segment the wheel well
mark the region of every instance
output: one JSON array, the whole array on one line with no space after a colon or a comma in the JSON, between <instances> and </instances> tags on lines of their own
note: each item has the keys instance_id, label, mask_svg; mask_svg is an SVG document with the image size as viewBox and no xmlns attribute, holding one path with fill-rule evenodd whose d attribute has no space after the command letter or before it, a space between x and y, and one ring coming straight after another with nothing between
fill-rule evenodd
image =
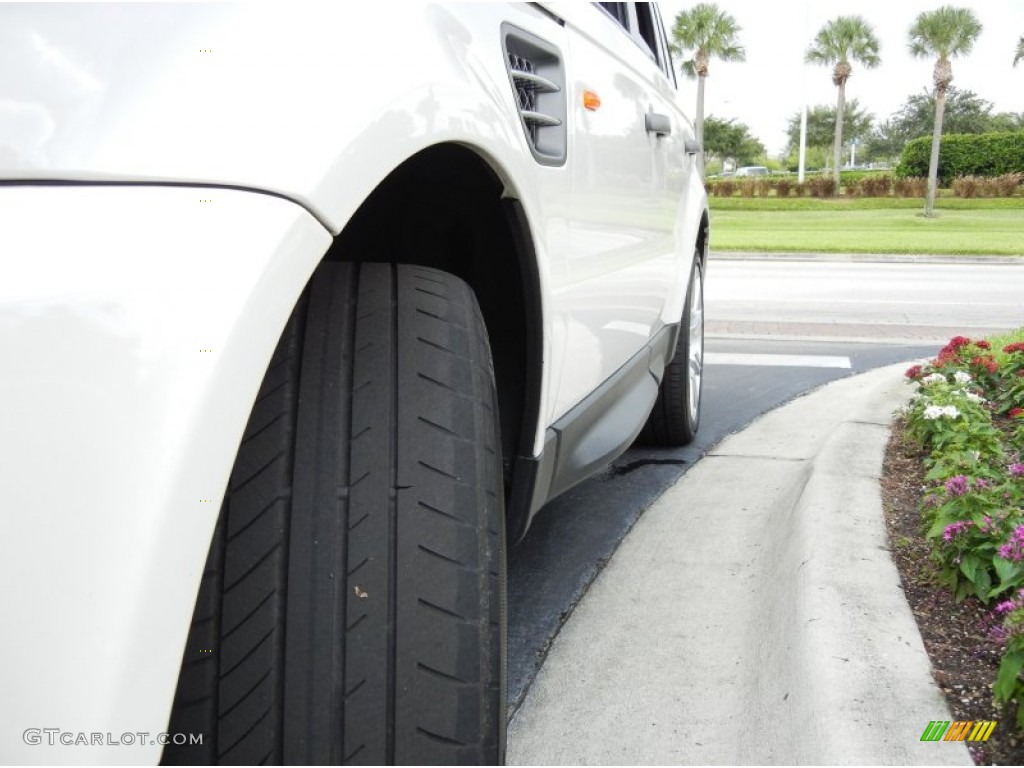
<instances>
[{"instance_id":1,"label":"wheel well","mask_svg":"<svg viewBox=\"0 0 1024 768\"><path fill-rule=\"evenodd\" d=\"M709 250L710 221L706 210L702 215L698 231L697 240L697 252L701 255L702 263L702 267L706 266Z\"/></svg>"},{"instance_id":2,"label":"wheel well","mask_svg":"<svg viewBox=\"0 0 1024 768\"><path fill-rule=\"evenodd\" d=\"M342 261L377 261L423 265L447 271L465 280L476 294L488 331L494 361L505 469L506 493L510 493L515 456L531 458L539 408L542 344L539 286L535 256L525 217L517 200L503 197L505 187L488 164L478 154L463 146L441 144L422 151L394 170L367 198L331 246L325 258Z\"/></svg>"}]
</instances>

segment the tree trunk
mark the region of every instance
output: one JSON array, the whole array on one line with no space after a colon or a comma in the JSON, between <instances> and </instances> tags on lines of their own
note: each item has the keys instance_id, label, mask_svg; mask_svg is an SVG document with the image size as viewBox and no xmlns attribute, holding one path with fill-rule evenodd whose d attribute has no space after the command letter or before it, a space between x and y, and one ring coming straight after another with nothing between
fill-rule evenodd
<instances>
[{"instance_id":1,"label":"tree trunk","mask_svg":"<svg viewBox=\"0 0 1024 768\"><path fill-rule=\"evenodd\" d=\"M934 208L937 189L937 179L944 110L947 94L945 90L937 91L936 98L935 117L929 167L929 172L924 214L927 218L934 216Z\"/></svg>"},{"instance_id":2,"label":"tree trunk","mask_svg":"<svg viewBox=\"0 0 1024 768\"><path fill-rule=\"evenodd\" d=\"M697 143L701 149L698 158L698 165L700 174L703 179L705 167L705 158L703 134L704 134L704 98L705 76L701 74L698 78L697 102L695 126L696 138Z\"/></svg>"},{"instance_id":3,"label":"tree trunk","mask_svg":"<svg viewBox=\"0 0 1024 768\"><path fill-rule=\"evenodd\" d=\"M835 186L834 196L839 196L840 192L840 177L843 125L845 114L845 82L838 83L838 89L835 132L833 154L833 170Z\"/></svg>"}]
</instances>

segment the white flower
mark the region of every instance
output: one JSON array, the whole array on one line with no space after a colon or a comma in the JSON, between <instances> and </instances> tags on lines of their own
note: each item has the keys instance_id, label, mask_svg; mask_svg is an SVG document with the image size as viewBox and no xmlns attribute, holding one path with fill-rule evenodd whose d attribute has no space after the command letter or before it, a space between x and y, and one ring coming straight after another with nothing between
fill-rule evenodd
<instances>
[{"instance_id":1,"label":"white flower","mask_svg":"<svg viewBox=\"0 0 1024 768\"><path fill-rule=\"evenodd\" d=\"M962 394L970 401L976 403L984 403L986 399L972 392L966 391Z\"/></svg>"},{"instance_id":2,"label":"white flower","mask_svg":"<svg viewBox=\"0 0 1024 768\"><path fill-rule=\"evenodd\" d=\"M972 381L972 377L967 373L963 371L957 371L953 374L955 382L962 385L970 383Z\"/></svg>"},{"instance_id":3,"label":"white flower","mask_svg":"<svg viewBox=\"0 0 1024 768\"><path fill-rule=\"evenodd\" d=\"M959 410L953 405L943 406L933 405L927 407L923 414L923 418L927 420L935 420L942 417L957 418L960 414Z\"/></svg>"},{"instance_id":4,"label":"white flower","mask_svg":"<svg viewBox=\"0 0 1024 768\"><path fill-rule=\"evenodd\" d=\"M921 381L922 385L927 385L935 383L946 383L947 381L946 377L942 374L938 373L933 373L923 377Z\"/></svg>"}]
</instances>

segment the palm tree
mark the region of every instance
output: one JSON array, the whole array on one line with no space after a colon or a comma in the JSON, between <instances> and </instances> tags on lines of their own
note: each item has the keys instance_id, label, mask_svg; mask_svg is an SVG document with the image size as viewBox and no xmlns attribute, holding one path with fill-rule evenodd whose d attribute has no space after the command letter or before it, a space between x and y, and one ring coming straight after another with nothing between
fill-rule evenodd
<instances>
[{"instance_id":1,"label":"palm tree","mask_svg":"<svg viewBox=\"0 0 1024 768\"><path fill-rule=\"evenodd\" d=\"M969 54L983 27L971 9L944 6L934 11L921 12L909 30L909 49L911 54L918 58L937 57L933 72L936 100L927 192L924 215L933 216L937 184L937 176L943 117L947 93L953 79L951 59L961 55Z\"/></svg>"},{"instance_id":2,"label":"palm tree","mask_svg":"<svg viewBox=\"0 0 1024 768\"><path fill-rule=\"evenodd\" d=\"M673 51L684 57L682 72L689 77L698 79L698 85L695 129L697 143L703 147L704 101L704 88L711 58L717 58L723 61L745 61L745 49L737 42L737 36L741 29L733 16L720 10L714 3L698 3L689 10L680 12L676 17L673 32ZM693 52L691 58L684 58L689 51ZM703 170L703 152L700 165Z\"/></svg>"},{"instance_id":3,"label":"palm tree","mask_svg":"<svg viewBox=\"0 0 1024 768\"><path fill-rule=\"evenodd\" d=\"M859 62L869 69L877 66L880 62L878 41L871 26L860 16L841 16L829 22L819 31L805 56L806 62L833 66L832 79L838 90L833 151L834 165L835 194L839 194L843 120L845 113L845 85L852 73L851 60Z\"/></svg>"},{"instance_id":4,"label":"palm tree","mask_svg":"<svg viewBox=\"0 0 1024 768\"><path fill-rule=\"evenodd\" d=\"M1015 56L1013 62L1013 66L1016 67L1017 63L1024 58L1024 36L1021 37L1017 45Z\"/></svg>"}]
</instances>

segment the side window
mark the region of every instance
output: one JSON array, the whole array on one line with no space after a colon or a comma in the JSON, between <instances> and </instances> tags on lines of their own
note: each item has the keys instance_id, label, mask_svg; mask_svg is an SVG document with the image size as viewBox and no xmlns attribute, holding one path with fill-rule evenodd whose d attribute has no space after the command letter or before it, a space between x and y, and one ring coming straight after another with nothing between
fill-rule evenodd
<instances>
[{"instance_id":1,"label":"side window","mask_svg":"<svg viewBox=\"0 0 1024 768\"><path fill-rule=\"evenodd\" d=\"M626 2L601 2L597 4L602 8L620 24L623 28L628 29L628 20L629 16Z\"/></svg>"},{"instance_id":2,"label":"side window","mask_svg":"<svg viewBox=\"0 0 1024 768\"><path fill-rule=\"evenodd\" d=\"M656 8L652 3L644 2L595 2L605 13L618 23L637 45L662 71L671 82L675 83L671 62L662 24Z\"/></svg>"},{"instance_id":3,"label":"side window","mask_svg":"<svg viewBox=\"0 0 1024 768\"><path fill-rule=\"evenodd\" d=\"M676 79L675 66L660 11L657 7L653 7L655 19L657 25L660 48L662 55L662 68L672 85L678 88L678 83Z\"/></svg>"},{"instance_id":4,"label":"side window","mask_svg":"<svg viewBox=\"0 0 1024 768\"><path fill-rule=\"evenodd\" d=\"M651 4L647 2L635 2L637 24L636 27L636 33L640 39L646 46L653 58L658 59L658 37Z\"/></svg>"},{"instance_id":5,"label":"side window","mask_svg":"<svg viewBox=\"0 0 1024 768\"><path fill-rule=\"evenodd\" d=\"M657 64L670 82L676 85L670 53L668 47L664 29L658 8L654 3L644 2L638 2L633 4L635 8L635 27L634 36L641 48L645 48L651 57Z\"/></svg>"}]
</instances>

